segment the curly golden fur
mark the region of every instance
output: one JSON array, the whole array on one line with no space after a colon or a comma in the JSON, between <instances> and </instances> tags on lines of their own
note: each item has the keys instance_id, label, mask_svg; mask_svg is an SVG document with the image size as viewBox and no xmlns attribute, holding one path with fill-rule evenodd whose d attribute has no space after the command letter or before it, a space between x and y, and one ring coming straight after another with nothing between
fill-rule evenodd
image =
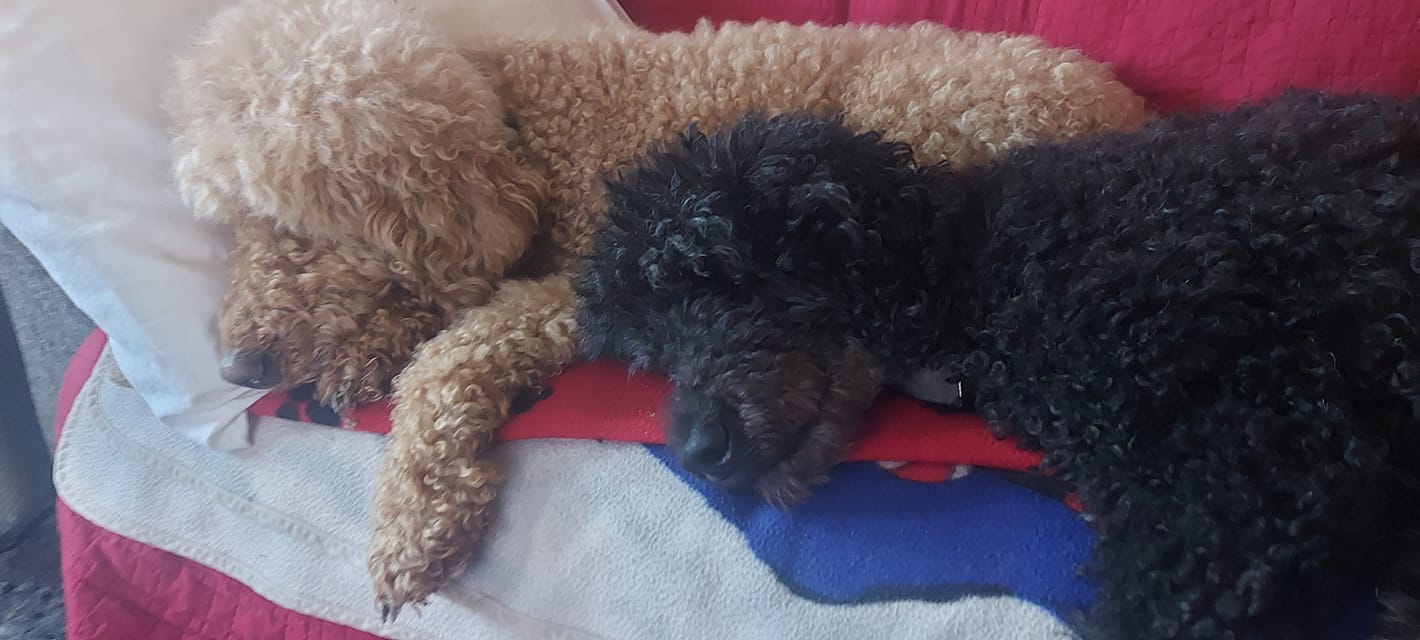
<instances>
[{"instance_id":1,"label":"curly golden fur","mask_svg":"<svg viewBox=\"0 0 1420 640\"><path fill-rule=\"evenodd\" d=\"M748 111L842 113L849 124L909 143L922 160L975 165L1015 146L1141 124L1143 103L1098 63L1027 37L959 33L926 23L906 28L792 26L781 24L702 26L691 33L659 35L628 28L586 36L490 40L483 48L459 49L406 5L380 0L248 0L217 17L179 68L179 84L169 107L177 124L175 171L181 191L200 216L234 222L239 236L221 328L224 350L262 355L265 385L317 384L317 397L341 410L379 395L393 374L394 425L376 493L369 564L378 600L391 611L422 601L463 568L488 521L500 473L485 452L516 391L541 384L575 357L574 297L569 282L605 210L603 179L694 122L718 128Z\"/></svg>"},{"instance_id":2,"label":"curly golden fur","mask_svg":"<svg viewBox=\"0 0 1420 640\"><path fill-rule=\"evenodd\" d=\"M230 283L219 320L219 335L262 344L282 344L284 371L309 371L312 380L323 392L323 401L335 407L345 408L387 395L392 378L406 364L413 349L449 324L450 314L434 297L419 298L388 273L386 262L371 259L372 253L366 245L340 243L303 237L280 228L274 220L252 216L234 226L235 242L230 261Z\"/></svg>"}]
</instances>

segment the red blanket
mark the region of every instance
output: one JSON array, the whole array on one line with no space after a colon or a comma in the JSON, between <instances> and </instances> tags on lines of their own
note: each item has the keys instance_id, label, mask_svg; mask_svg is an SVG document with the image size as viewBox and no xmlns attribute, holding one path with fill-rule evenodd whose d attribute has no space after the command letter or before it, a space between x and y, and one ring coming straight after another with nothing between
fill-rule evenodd
<instances>
[{"instance_id":1,"label":"red blanket","mask_svg":"<svg viewBox=\"0 0 1420 640\"><path fill-rule=\"evenodd\" d=\"M531 407L514 415L499 432L500 439L573 438L654 443L663 442L660 410L669 392L669 384L661 377L646 375L629 376L623 368L607 361L572 367L553 380ZM848 459L948 464L965 464L1014 469L1032 468L1040 457L1017 449L1011 442L995 439L975 415L945 413L912 399L895 395L884 395L867 415L868 428L851 451ZM272 415L317 422L331 422L335 416L310 405L300 394L275 394L266 397L251 409L255 415ZM390 430L388 402L359 407L350 426L358 430L386 433Z\"/></svg>"}]
</instances>

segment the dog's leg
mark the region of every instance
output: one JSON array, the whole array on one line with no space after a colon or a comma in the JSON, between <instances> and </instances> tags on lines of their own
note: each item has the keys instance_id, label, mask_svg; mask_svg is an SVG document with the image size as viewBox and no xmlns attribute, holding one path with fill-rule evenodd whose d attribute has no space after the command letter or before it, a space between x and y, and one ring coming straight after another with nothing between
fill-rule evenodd
<instances>
[{"instance_id":1,"label":"dog's leg","mask_svg":"<svg viewBox=\"0 0 1420 640\"><path fill-rule=\"evenodd\" d=\"M499 467L487 458L490 439L507 417L510 403L518 392L541 384L575 356L575 314L571 284L566 276L554 276L543 280L505 281L487 305L474 308L443 333L421 346L407 369L396 379L393 426L375 494L374 532L367 558L377 598L386 615L396 615L402 606L420 603L463 570L492 516L491 505L501 478Z\"/></svg>"},{"instance_id":2,"label":"dog's leg","mask_svg":"<svg viewBox=\"0 0 1420 640\"><path fill-rule=\"evenodd\" d=\"M1101 590L1086 629L1088 639L1322 638L1344 588L1342 571L1373 569L1384 516L1380 490L1386 447L1380 439L1361 434L1351 411L1335 402L1342 394L1320 394L1314 402L1291 396L1279 399L1276 407L1258 406L1255 399L1228 394L1173 420L1156 415L1129 430L1131 443L1084 456L1070 469L1086 508L1099 517L1102 530L1092 568Z\"/></svg>"}]
</instances>

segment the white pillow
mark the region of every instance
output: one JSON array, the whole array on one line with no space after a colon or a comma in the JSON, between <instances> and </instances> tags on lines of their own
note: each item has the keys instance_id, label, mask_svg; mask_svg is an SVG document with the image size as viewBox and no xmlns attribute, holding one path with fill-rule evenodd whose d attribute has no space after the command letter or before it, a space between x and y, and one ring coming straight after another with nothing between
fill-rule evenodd
<instances>
[{"instance_id":1,"label":"white pillow","mask_svg":"<svg viewBox=\"0 0 1420 640\"><path fill-rule=\"evenodd\" d=\"M67 295L109 335L115 360L161 421L189 437L221 450L250 444L245 410L263 394L223 382L219 376L215 317L226 282L226 231L192 219L171 186L168 123L159 105L172 75L172 61L204 21L226 4L226 0L144 0L140 2L94 2L90 0L17 0L0 15L0 221L35 255ZM481 32L542 28L576 30L627 21L615 0L425 0L435 21L463 40Z\"/></svg>"}]
</instances>

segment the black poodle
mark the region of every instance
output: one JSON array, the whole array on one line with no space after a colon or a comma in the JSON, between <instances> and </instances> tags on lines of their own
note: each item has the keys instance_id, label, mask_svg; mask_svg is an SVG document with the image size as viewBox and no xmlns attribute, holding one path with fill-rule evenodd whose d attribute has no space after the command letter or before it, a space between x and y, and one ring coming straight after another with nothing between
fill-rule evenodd
<instances>
[{"instance_id":1,"label":"black poodle","mask_svg":"<svg viewBox=\"0 0 1420 640\"><path fill-rule=\"evenodd\" d=\"M811 116L752 117L709 137L695 130L609 185L610 218L577 285L586 351L668 374L675 384L667 440L685 468L729 488L753 487L776 503L791 504L821 479L855 434L860 413L881 385L927 369L971 384L975 405L995 430L1039 451L1099 522L1100 536L1090 571L1101 591L1081 630L1094 638L1321 638L1339 595L1356 581L1386 577L1384 634L1398 638L1416 630L1417 543L1403 536L1416 528L1420 434L1420 102L1291 91L1261 106L1160 120L1139 131L1017 150L992 165L972 168L916 167L908 148Z\"/></svg>"}]
</instances>

